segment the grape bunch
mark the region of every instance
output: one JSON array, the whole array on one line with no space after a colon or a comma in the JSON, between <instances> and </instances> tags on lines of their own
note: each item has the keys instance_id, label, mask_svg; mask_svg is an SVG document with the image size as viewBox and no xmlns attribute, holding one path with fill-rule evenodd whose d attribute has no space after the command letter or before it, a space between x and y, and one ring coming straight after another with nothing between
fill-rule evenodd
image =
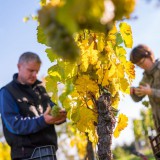
<instances>
[{"instance_id":1,"label":"grape bunch","mask_svg":"<svg viewBox=\"0 0 160 160\"><path fill-rule=\"evenodd\" d=\"M133 12L135 7L136 1L134 0L122 0L120 1L116 0L112 0L113 3L115 7L115 18L116 20L120 20L124 18L130 18L131 13Z\"/></svg>"},{"instance_id":2,"label":"grape bunch","mask_svg":"<svg viewBox=\"0 0 160 160\"><path fill-rule=\"evenodd\" d=\"M53 7L54 6L46 5L48 6L44 6L38 13L38 17L40 24L40 26L42 29L47 38L47 45L51 47L53 51L53 53L57 54L57 55L66 60L74 60L78 57L79 53L79 48L76 43L74 39L72 34L68 31L66 27L60 23L58 21L56 18L56 14L57 8Z\"/></svg>"},{"instance_id":3,"label":"grape bunch","mask_svg":"<svg viewBox=\"0 0 160 160\"><path fill-rule=\"evenodd\" d=\"M51 114L54 118L55 117L59 115L60 108L61 109L58 105L54 105L51 110Z\"/></svg>"},{"instance_id":4,"label":"grape bunch","mask_svg":"<svg viewBox=\"0 0 160 160\"><path fill-rule=\"evenodd\" d=\"M46 31L49 32L48 36L48 43L50 47L51 45L52 50L59 55L64 59L75 60L78 55L79 55L78 50L78 48L72 36L67 32L66 28L65 28L57 23L56 21L55 23L51 24L51 25L49 29L49 31L48 30ZM51 28L51 33L50 31Z\"/></svg>"}]
</instances>

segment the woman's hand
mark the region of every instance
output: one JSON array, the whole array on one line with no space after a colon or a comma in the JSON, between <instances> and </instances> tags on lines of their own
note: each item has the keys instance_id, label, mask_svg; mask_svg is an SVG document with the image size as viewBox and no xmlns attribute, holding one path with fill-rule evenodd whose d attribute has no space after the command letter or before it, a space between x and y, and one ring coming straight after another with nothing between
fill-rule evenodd
<instances>
[{"instance_id":1,"label":"woman's hand","mask_svg":"<svg viewBox=\"0 0 160 160\"><path fill-rule=\"evenodd\" d=\"M130 93L131 95L134 94L135 90L135 87L131 87L130 89Z\"/></svg>"},{"instance_id":2,"label":"woman's hand","mask_svg":"<svg viewBox=\"0 0 160 160\"><path fill-rule=\"evenodd\" d=\"M135 94L140 97L147 95L151 95L152 94L152 90L149 84L144 85L146 86L142 85L141 84L138 88L134 88L134 94Z\"/></svg>"}]
</instances>

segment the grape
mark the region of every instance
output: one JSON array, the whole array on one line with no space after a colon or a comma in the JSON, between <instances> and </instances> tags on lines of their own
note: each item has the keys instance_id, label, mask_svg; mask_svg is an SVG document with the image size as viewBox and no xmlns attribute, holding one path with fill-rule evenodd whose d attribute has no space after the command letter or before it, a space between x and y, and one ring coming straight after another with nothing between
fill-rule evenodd
<instances>
[{"instance_id":1,"label":"grape","mask_svg":"<svg viewBox=\"0 0 160 160\"><path fill-rule=\"evenodd\" d=\"M124 18L130 18L130 15L133 11L135 7L135 2L137 1L133 0L122 0L120 1L116 0L112 0L113 3L115 7L115 18L116 20L120 20Z\"/></svg>"},{"instance_id":2,"label":"grape","mask_svg":"<svg viewBox=\"0 0 160 160\"><path fill-rule=\"evenodd\" d=\"M72 34L68 31L66 27L60 23L58 21L56 18L56 8L49 5L46 5L48 6L44 6L40 11L39 9L39 14L38 19L39 17L40 26L42 29L47 38L47 45L50 46L53 52L62 58L66 60L74 60L78 57L80 50L79 52L79 48L76 43Z\"/></svg>"},{"instance_id":3,"label":"grape","mask_svg":"<svg viewBox=\"0 0 160 160\"><path fill-rule=\"evenodd\" d=\"M59 115L59 112L61 108L59 106L55 105L54 105L51 110L51 115L55 117Z\"/></svg>"}]
</instances>

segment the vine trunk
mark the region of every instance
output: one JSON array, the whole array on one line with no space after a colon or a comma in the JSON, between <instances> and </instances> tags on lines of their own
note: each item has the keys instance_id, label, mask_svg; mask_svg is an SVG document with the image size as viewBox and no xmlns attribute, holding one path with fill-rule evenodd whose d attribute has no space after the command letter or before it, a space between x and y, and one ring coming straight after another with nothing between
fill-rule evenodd
<instances>
[{"instance_id":1,"label":"vine trunk","mask_svg":"<svg viewBox=\"0 0 160 160\"><path fill-rule=\"evenodd\" d=\"M99 160L111 160L112 158L111 146L112 142L112 135L115 124L115 118L112 111L111 102L111 95L108 93L103 93L99 98L97 102L98 116L97 132L98 134L98 156Z\"/></svg>"}]
</instances>

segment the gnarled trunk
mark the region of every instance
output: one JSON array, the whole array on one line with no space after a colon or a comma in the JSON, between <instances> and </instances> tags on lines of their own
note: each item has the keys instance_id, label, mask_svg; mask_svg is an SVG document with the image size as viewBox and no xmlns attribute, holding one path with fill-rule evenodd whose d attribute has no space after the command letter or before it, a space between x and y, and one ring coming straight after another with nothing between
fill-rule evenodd
<instances>
[{"instance_id":1,"label":"gnarled trunk","mask_svg":"<svg viewBox=\"0 0 160 160\"><path fill-rule=\"evenodd\" d=\"M112 135L115 124L115 118L112 111L110 94L108 93L103 93L99 98L97 102L98 116L97 132L98 134L98 156L99 160L111 160L112 158L111 146L112 142Z\"/></svg>"}]
</instances>

